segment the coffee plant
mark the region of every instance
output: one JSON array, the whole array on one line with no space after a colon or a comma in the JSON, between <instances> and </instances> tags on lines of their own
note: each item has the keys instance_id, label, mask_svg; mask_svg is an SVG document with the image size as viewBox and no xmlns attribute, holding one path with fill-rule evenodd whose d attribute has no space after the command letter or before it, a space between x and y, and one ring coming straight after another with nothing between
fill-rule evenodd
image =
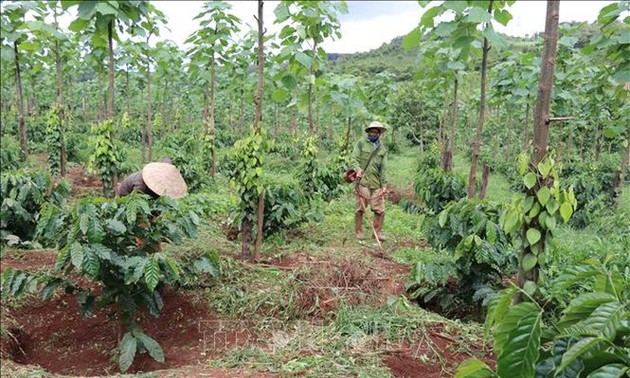
<instances>
[{"instance_id":1,"label":"coffee plant","mask_svg":"<svg viewBox=\"0 0 630 378\"><path fill-rule=\"evenodd\" d=\"M495 298L489 307L486 323L486 330L494 334L494 350L497 356L496 373L480 360L472 359L461 364L455 377L538 377L542 378L561 377L625 377L630 371L630 299L628 277L615 270L593 262L569 268L551 284L552 292L570 292L577 289L578 293L568 304L561 306L557 317L546 314L545 306L541 306L524 292L528 300L513 306L512 299L517 290L513 288L507 289Z\"/></svg>"},{"instance_id":2,"label":"coffee plant","mask_svg":"<svg viewBox=\"0 0 630 378\"><path fill-rule=\"evenodd\" d=\"M317 149L314 144L314 137L309 137L304 142L302 153L303 162L299 168L299 171L297 176L304 191L304 195L311 201L317 196L321 197L325 201L329 201L338 196L341 192L342 176L339 172L335 172L334 165L332 172L329 167L317 161Z\"/></svg>"},{"instance_id":3,"label":"coffee plant","mask_svg":"<svg viewBox=\"0 0 630 378\"><path fill-rule=\"evenodd\" d=\"M174 165L178 168L188 187L189 192L194 192L198 190L209 181L208 168L209 170L208 160L208 156L200 152L202 149L202 142L197 138L193 138L189 137L190 133L197 132L195 128L191 128L168 134L160 141L161 151L171 159Z\"/></svg>"},{"instance_id":4,"label":"coffee plant","mask_svg":"<svg viewBox=\"0 0 630 378\"><path fill-rule=\"evenodd\" d=\"M29 242L34 240L37 225L40 221L42 206L47 203L60 207L71 192L71 185L65 180L56 185L52 184L49 175L41 173L28 173L17 171L12 173L3 173L0 177L0 197L2 201L0 215L0 234L3 243L8 240L11 244ZM46 244L46 240L41 240Z\"/></svg>"},{"instance_id":5,"label":"coffee plant","mask_svg":"<svg viewBox=\"0 0 630 378\"><path fill-rule=\"evenodd\" d=\"M20 162L21 160L19 155L20 151L20 147L18 141L12 137L4 134L1 138L0 159L0 168L2 172L18 169L20 166Z\"/></svg>"},{"instance_id":6,"label":"coffee plant","mask_svg":"<svg viewBox=\"0 0 630 378\"><path fill-rule=\"evenodd\" d=\"M428 150L422 155L418 164L417 175L414 186L414 190L420 201L428 210L434 214L439 212L451 201L456 201L466 196L465 188L466 186L464 178L452 172L445 172L440 168L439 151L436 144L432 144Z\"/></svg>"},{"instance_id":7,"label":"coffee plant","mask_svg":"<svg viewBox=\"0 0 630 378\"><path fill-rule=\"evenodd\" d=\"M136 321L138 311L145 308L153 317L158 317L163 306L160 290L165 285L191 284L190 274L194 272L216 274L216 256L206 253L192 260L185 266L174 256L162 251L162 243L169 242L180 245L186 237L195 237L200 218L193 212L181 212L174 201L164 196L152 201L149 196L135 192L128 196L112 200L101 198L88 198L79 200L69 214L58 236L59 253L53 270L64 278L49 281L42 291L44 298L48 298L57 286L65 286L66 290L75 294L79 302L82 314L88 316L97 310L111 306L120 322L124 334L119 344L119 366L122 372L129 368L137 351L145 350L155 359L163 363L164 356L161 348L157 342L144 333ZM95 291L92 283L86 283L85 279L76 280L77 275L98 283L103 288Z\"/></svg>"},{"instance_id":8,"label":"coffee plant","mask_svg":"<svg viewBox=\"0 0 630 378\"><path fill-rule=\"evenodd\" d=\"M426 217L423 226L428 242L443 253L448 253L452 258L442 261L428 261L416 265L412 273L412 279L417 288L411 295L415 298L421 298L425 303L437 296L440 300L441 307L453 309L457 303L467 307L485 305L497 291L503 288L502 279L505 274L513 273L516 268L516 256L505 233L500 229L499 222L502 212L502 208L489 202L473 199L462 199L448 205L437 217ZM453 281L450 285L446 284L449 278ZM445 276L445 271L451 276Z\"/></svg>"}]
</instances>

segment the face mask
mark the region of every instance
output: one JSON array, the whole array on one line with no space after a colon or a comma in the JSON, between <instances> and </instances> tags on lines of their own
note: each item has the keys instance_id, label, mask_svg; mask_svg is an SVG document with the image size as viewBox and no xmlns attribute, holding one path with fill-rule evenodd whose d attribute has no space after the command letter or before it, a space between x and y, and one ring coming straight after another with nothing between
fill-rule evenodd
<instances>
[{"instance_id":1,"label":"face mask","mask_svg":"<svg viewBox=\"0 0 630 378\"><path fill-rule=\"evenodd\" d=\"M373 143L377 142L379 138L379 135L374 135L368 134L368 140Z\"/></svg>"}]
</instances>

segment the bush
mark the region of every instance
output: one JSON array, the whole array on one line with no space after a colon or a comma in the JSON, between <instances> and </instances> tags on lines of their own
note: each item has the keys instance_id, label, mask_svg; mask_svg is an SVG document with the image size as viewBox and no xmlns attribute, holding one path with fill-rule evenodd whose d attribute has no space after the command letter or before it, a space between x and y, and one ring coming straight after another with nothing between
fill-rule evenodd
<instances>
[{"instance_id":1,"label":"bush","mask_svg":"<svg viewBox=\"0 0 630 378\"><path fill-rule=\"evenodd\" d=\"M71 185L63 179L58 185L52 186L49 175L42 173L32 173L16 172L9 174L3 174L0 179L0 195L2 202L0 216L0 235L4 243L8 238L11 243L33 241L42 204L49 202L56 206L61 206L65 198L70 195Z\"/></svg>"},{"instance_id":2,"label":"bush","mask_svg":"<svg viewBox=\"0 0 630 378\"><path fill-rule=\"evenodd\" d=\"M19 142L10 136L2 136L1 140L0 157L0 166L3 172L18 169L20 165L20 147Z\"/></svg>"},{"instance_id":3,"label":"bush","mask_svg":"<svg viewBox=\"0 0 630 378\"><path fill-rule=\"evenodd\" d=\"M601 215L602 211L608 208L612 205L612 188L613 178L619 166L618 158L610 155L604 155L596 162L587 162L574 158L564 163L561 175L563 178L561 185L564 189L573 186L578 205L574 214L570 222L572 226L583 228L592 222Z\"/></svg>"},{"instance_id":4,"label":"bush","mask_svg":"<svg viewBox=\"0 0 630 378\"><path fill-rule=\"evenodd\" d=\"M435 168L419 173L414 186L415 193L422 201L425 206L434 213L441 211L449 203L460 199L466 196L466 182L464 178L459 175L452 172L446 172L439 168Z\"/></svg>"},{"instance_id":5,"label":"bush","mask_svg":"<svg viewBox=\"0 0 630 378\"><path fill-rule=\"evenodd\" d=\"M449 308L457 301L467 306L485 305L498 289L503 288L502 276L515 271L517 264L516 256L505 234L499 224L502 211L500 207L489 202L477 200L462 199L449 205L437 217L428 217L423 224L425 234L429 243L435 248L450 254L450 258L442 261L427 261L416 266L413 273L414 282L420 287L411 295L416 298L422 297L425 302L430 300L436 295L440 297L442 308ZM453 281L451 285L445 285L450 277Z\"/></svg>"}]
</instances>

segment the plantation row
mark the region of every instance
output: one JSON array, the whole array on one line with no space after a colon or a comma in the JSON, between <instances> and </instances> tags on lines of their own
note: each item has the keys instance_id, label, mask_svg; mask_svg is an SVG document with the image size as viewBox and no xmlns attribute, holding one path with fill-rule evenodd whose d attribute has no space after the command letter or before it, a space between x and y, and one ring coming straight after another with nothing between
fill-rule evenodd
<instances>
[{"instance_id":1,"label":"plantation row","mask_svg":"<svg viewBox=\"0 0 630 378\"><path fill-rule=\"evenodd\" d=\"M509 23L509 1L448 2L428 8L416 29L403 39L403 56L417 55L414 81L385 70L385 57L377 54L360 70L352 70L350 56L330 63L320 43L340 33L338 13L346 11L346 3L282 1L275 9L275 22L284 26L278 35L266 35L259 1L258 29L235 41L242 21L231 14L229 3L205 2L187 51L166 40L150 45L168 20L151 2L106 1L102 2L7 2L2 4L2 62L2 84L1 206L0 231L2 248L52 248L58 251L55 265L46 271L2 269L2 299L38 292L47 300L63 290L76 296L84 317L109 308L119 321L117 359L121 372L131 368L137 353L146 351L155 360L164 362L164 349L135 321L140 311L160 316L164 287L198 289L200 282L220 282L222 259L216 247L183 248L189 238L203 239L203 231L220 223L231 240L239 235L242 259L260 261L263 243L276 243L275 238L325 220L326 211L336 200L349 198L354 188L341 180L355 140L371 120L381 120L391 128L384 142L393 162L411 150L416 164L412 176L392 183L392 191L399 194L411 180L413 195L400 201L401 208L421 220L422 233L430 248L413 255L406 296L426 306L434 304L444 313L478 320L486 316L486 336L494 341L496 372L477 359L464 362L456 376L622 377L630 365L630 227L627 201L630 119L627 82L630 63L627 56L628 4L622 1L602 8L596 24L554 25L554 4L550 1L544 47L540 38L514 39L495 33L490 22ZM137 194L114 199L119 179L161 156L169 156L187 183L190 195L178 201ZM566 247L556 240L578 233L599 234L599 240ZM489 184L495 176L505 178L507 197L498 199L498 189ZM210 195L229 180L229 195L214 203ZM56 20L77 11L67 31ZM467 176L455 170L460 157L471 167ZM88 177L98 178L98 187L82 188ZM439 16L451 14L454 20L438 22ZM482 165L485 177L476 179Z\"/></svg>"}]
</instances>

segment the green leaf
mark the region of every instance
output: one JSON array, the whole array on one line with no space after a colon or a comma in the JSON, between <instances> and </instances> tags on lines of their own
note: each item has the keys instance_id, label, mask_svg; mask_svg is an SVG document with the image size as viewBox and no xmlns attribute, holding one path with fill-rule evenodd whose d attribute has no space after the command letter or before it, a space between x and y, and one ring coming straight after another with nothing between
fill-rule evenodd
<instances>
[{"instance_id":1,"label":"green leaf","mask_svg":"<svg viewBox=\"0 0 630 378\"><path fill-rule=\"evenodd\" d=\"M422 35L420 28L416 27L409 33L405 36L404 36L402 44L405 50L409 50L419 45Z\"/></svg>"},{"instance_id":2,"label":"green leaf","mask_svg":"<svg viewBox=\"0 0 630 378\"><path fill-rule=\"evenodd\" d=\"M570 203L566 202L565 202L561 205L560 209L560 213L565 223L568 223L573 213L573 209Z\"/></svg>"},{"instance_id":3,"label":"green leaf","mask_svg":"<svg viewBox=\"0 0 630 378\"><path fill-rule=\"evenodd\" d=\"M545 224L548 230L553 231L555 230L556 226L556 219L554 216L548 215L545 220Z\"/></svg>"},{"instance_id":4,"label":"green leaf","mask_svg":"<svg viewBox=\"0 0 630 378\"><path fill-rule=\"evenodd\" d=\"M482 23L486 23L491 21L491 16L487 11L487 10L481 7L477 6L472 6L469 11L469 13L466 19L468 22L477 23L477 24Z\"/></svg>"},{"instance_id":5,"label":"green leaf","mask_svg":"<svg viewBox=\"0 0 630 378\"><path fill-rule=\"evenodd\" d=\"M440 212L438 219L438 224L442 229L446 224L446 222L448 218L448 210L442 210L444 211Z\"/></svg>"},{"instance_id":6,"label":"green leaf","mask_svg":"<svg viewBox=\"0 0 630 378\"><path fill-rule=\"evenodd\" d=\"M493 377L494 375L493 371L482 361L475 358L470 358L459 365L456 373L454 378L482 378Z\"/></svg>"},{"instance_id":7,"label":"green leaf","mask_svg":"<svg viewBox=\"0 0 630 378\"><path fill-rule=\"evenodd\" d=\"M547 211L550 215L554 215L557 210L558 210L559 206L559 205L558 201L554 198L550 198L547 203L545 207L546 207Z\"/></svg>"},{"instance_id":8,"label":"green leaf","mask_svg":"<svg viewBox=\"0 0 630 378\"><path fill-rule=\"evenodd\" d=\"M489 336L492 329L496 324L500 324L511 307L513 298L517 291L516 287L511 287L500 291L489 304L485 324L485 332L486 336Z\"/></svg>"},{"instance_id":9,"label":"green leaf","mask_svg":"<svg viewBox=\"0 0 630 378\"><path fill-rule=\"evenodd\" d=\"M84 249L84 255L83 266L84 270L89 276L93 277L97 277L100 270L100 262L99 257L96 252L96 251L91 248L91 246Z\"/></svg>"},{"instance_id":10,"label":"green leaf","mask_svg":"<svg viewBox=\"0 0 630 378\"><path fill-rule=\"evenodd\" d=\"M536 184L537 180L537 176L532 172L529 172L523 177L523 181L528 190L529 189L530 189Z\"/></svg>"},{"instance_id":11,"label":"green leaf","mask_svg":"<svg viewBox=\"0 0 630 378\"><path fill-rule=\"evenodd\" d=\"M530 296L534 296L538 288L536 283L532 281L528 280L523 284L523 291L529 295Z\"/></svg>"},{"instance_id":12,"label":"green leaf","mask_svg":"<svg viewBox=\"0 0 630 378\"><path fill-rule=\"evenodd\" d=\"M537 166L537 167L543 178L546 178L549 174L551 170L552 166L552 165L551 161L547 160L542 160L544 161L539 162Z\"/></svg>"},{"instance_id":13,"label":"green leaf","mask_svg":"<svg viewBox=\"0 0 630 378\"><path fill-rule=\"evenodd\" d=\"M543 185L536 193L539 203L543 206L545 206L548 201L550 197L550 191L548 187L544 186Z\"/></svg>"},{"instance_id":14,"label":"green leaf","mask_svg":"<svg viewBox=\"0 0 630 378\"><path fill-rule=\"evenodd\" d=\"M540 231L534 228L529 228L526 233L526 235L528 242L532 245L536 244L541 238L541 234Z\"/></svg>"},{"instance_id":15,"label":"green leaf","mask_svg":"<svg viewBox=\"0 0 630 378\"><path fill-rule=\"evenodd\" d=\"M420 25L426 28L433 28L434 24L434 18L439 14L440 10L438 6L435 6L425 11L421 18Z\"/></svg>"},{"instance_id":16,"label":"green leaf","mask_svg":"<svg viewBox=\"0 0 630 378\"><path fill-rule=\"evenodd\" d=\"M112 234L116 235L120 235L124 234L127 230L127 229L123 223L115 219L108 219L106 223L107 228Z\"/></svg>"},{"instance_id":17,"label":"green leaf","mask_svg":"<svg viewBox=\"0 0 630 378\"><path fill-rule=\"evenodd\" d=\"M537 259L536 255L529 253L528 254L524 256L522 264L523 269L525 272L529 272L536 264L537 263Z\"/></svg>"},{"instance_id":18,"label":"green leaf","mask_svg":"<svg viewBox=\"0 0 630 378\"><path fill-rule=\"evenodd\" d=\"M144 333L138 330L133 330L134 334L137 339L145 348L148 352L151 357L155 360L162 363L164 362L164 354L162 349L158 343L155 340Z\"/></svg>"},{"instance_id":19,"label":"green leaf","mask_svg":"<svg viewBox=\"0 0 630 378\"><path fill-rule=\"evenodd\" d=\"M568 306L563 312L563 314L557 324L558 330L563 330L570 326L588 318L595 309L604 304L618 301L614 295L603 293L585 293L573 299Z\"/></svg>"},{"instance_id":20,"label":"green leaf","mask_svg":"<svg viewBox=\"0 0 630 378\"><path fill-rule=\"evenodd\" d=\"M312 58L303 52L297 52L295 56L296 60L302 64L305 68L310 69L313 63L313 62Z\"/></svg>"},{"instance_id":21,"label":"green leaf","mask_svg":"<svg viewBox=\"0 0 630 378\"><path fill-rule=\"evenodd\" d=\"M516 211L512 210L508 210L504 222L504 231L509 234L516 230L516 228L518 224L518 214Z\"/></svg>"},{"instance_id":22,"label":"green leaf","mask_svg":"<svg viewBox=\"0 0 630 378\"><path fill-rule=\"evenodd\" d=\"M282 88L278 88L273 92L272 97L272 99L277 102L279 102L283 101L289 97L289 92L286 90Z\"/></svg>"},{"instance_id":23,"label":"green leaf","mask_svg":"<svg viewBox=\"0 0 630 378\"><path fill-rule=\"evenodd\" d=\"M441 5L446 9L450 9L454 11L458 14L461 14L465 10L467 6L466 1L450 0L452 1L446 1Z\"/></svg>"},{"instance_id":24,"label":"green leaf","mask_svg":"<svg viewBox=\"0 0 630 378\"><path fill-rule=\"evenodd\" d=\"M487 241L491 244L495 244L497 239L497 226L495 223L488 221L486 225L486 237Z\"/></svg>"},{"instance_id":25,"label":"green leaf","mask_svg":"<svg viewBox=\"0 0 630 378\"><path fill-rule=\"evenodd\" d=\"M505 320L497 329L496 338L501 338L502 348L498 353L497 366L497 375L501 377L533 377L539 354L541 330L541 317L542 313L538 307L532 303L524 302L514 306L509 310Z\"/></svg>"},{"instance_id":26,"label":"green leaf","mask_svg":"<svg viewBox=\"0 0 630 378\"><path fill-rule=\"evenodd\" d=\"M597 331L609 341L614 342L617 333L622 327L622 319L628 315L623 305L618 302L609 302L597 307L584 322L587 327Z\"/></svg>"},{"instance_id":27,"label":"green leaf","mask_svg":"<svg viewBox=\"0 0 630 378\"><path fill-rule=\"evenodd\" d=\"M589 374L586 378L619 378L624 377L629 370L629 367L619 363L614 364L610 364L600 367Z\"/></svg>"},{"instance_id":28,"label":"green leaf","mask_svg":"<svg viewBox=\"0 0 630 378\"><path fill-rule=\"evenodd\" d=\"M119 345L120 352L119 363L119 367L122 372L125 372L132 364L136 353L137 347L137 340L131 332L126 332L123 337Z\"/></svg>"},{"instance_id":29,"label":"green leaf","mask_svg":"<svg viewBox=\"0 0 630 378\"><path fill-rule=\"evenodd\" d=\"M575 360L586 353L594 349L597 349L600 345L604 343L604 340L598 337L587 337L580 340L576 343L571 346L564 354L562 358L562 362L558 368L558 371L562 371L564 369Z\"/></svg>"},{"instance_id":30,"label":"green leaf","mask_svg":"<svg viewBox=\"0 0 630 378\"><path fill-rule=\"evenodd\" d=\"M276 17L276 23L281 23L288 19L290 16L289 10L287 4L281 2L281 3L278 4L274 10L274 13Z\"/></svg>"},{"instance_id":31,"label":"green leaf","mask_svg":"<svg viewBox=\"0 0 630 378\"><path fill-rule=\"evenodd\" d=\"M81 271L83 264L83 246L77 242L73 242L70 246L69 250L72 263L77 270Z\"/></svg>"},{"instance_id":32,"label":"green leaf","mask_svg":"<svg viewBox=\"0 0 630 378\"><path fill-rule=\"evenodd\" d=\"M144 278L148 288L151 291L153 291L159 282L160 278L160 269L158 261L154 258L150 258L146 265L144 267Z\"/></svg>"},{"instance_id":33,"label":"green leaf","mask_svg":"<svg viewBox=\"0 0 630 378\"><path fill-rule=\"evenodd\" d=\"M90 20L82 19L78 18L73 21L72 21L68 27L69 30L74 32L77 33L82 31L88 27L90 23Z\"/></svg>"},{"instance_id":34,"label":"green leaf","mask_svg":"<svg viewBox=\"0 0 630 378\"><path fill-rule=\"evenodd\" d=\"M496 20L503 25L506 26L511 19L513 18L510 12L506 10L502 9L500 9L494 11L494 19Z\"/></svg>"},{"instance_id":35,"label":"green leaf","mask_svg":"<svg viewBox=\"0 0 630 378\"><path fill-rule=\"evenodd\" d=\"M505 47L506 43L504 39L497 33L496 33L494 29L490 28L486 28L482 32L485 38L487 38L488 42L492 45L500 47Z\"/></svg>"}]
</instances>

